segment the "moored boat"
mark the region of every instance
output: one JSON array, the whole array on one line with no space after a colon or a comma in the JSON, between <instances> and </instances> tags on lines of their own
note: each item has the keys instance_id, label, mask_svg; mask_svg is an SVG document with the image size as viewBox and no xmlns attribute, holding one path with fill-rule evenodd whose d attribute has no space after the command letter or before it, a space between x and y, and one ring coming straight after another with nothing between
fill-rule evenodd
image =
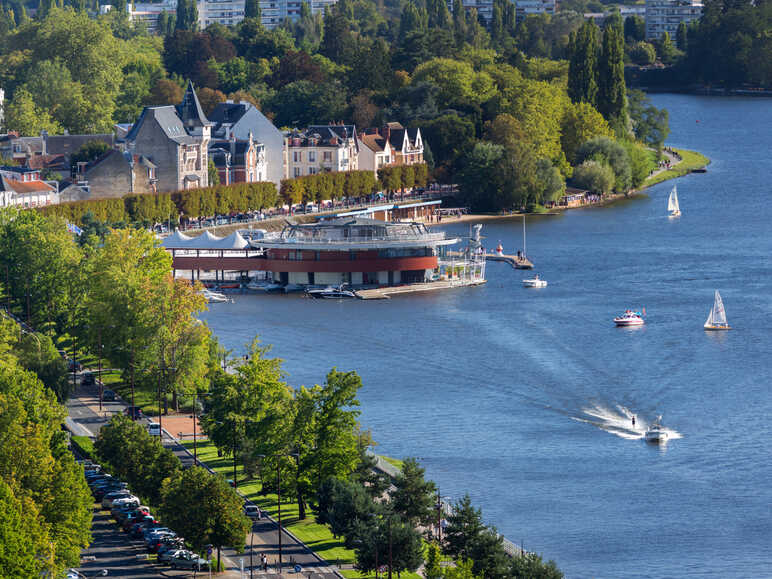
<instances>
[{"instance_id":1,"label":"moored boat","mask_svg":"<svg viewBox=\"0 0 772 579\"><path fill-rule=\"evenodd\" d=\"M622 327L639 326L646 324L644 319L645 309L643 313L627 310L624 313L614 318L614 323L618 326Z\"/></svg>"},{"instance_id":2,"label":"moored boat","mask_svg":"<svg viewBox=\"0 0 772 579\"><path fill-rule=\"evenodd\" d=\"M324 299L340 299L353 298L357 297L355 292L352 290L346 289L346 284L342 284L339 286L328 286L324 288L315 288L306 290L306 296L317 299L321 298Z\"/></svg>"},{"instance_id":3,"label":"moored boat","mask_svg":"<svg viewBox=\"0 0 772 579\"><path fill-rule=\"evenodd\" d=\"M722 299L717 289L714 295L714 304L704 325L704 330L713 331L730 330L731 328L727 322L726 313L724 308Z\"/></svg>"},{"instance_id":4,"label":"moored boat","mask_svg":"<svg viewBox=\"0 0 772 579\"><path fill-rule=\"evenodd\" d=\"M208 303L225 303L231 301L225 294L207 289L203 289L201 293L206 299Z\"/></svg>"}]
</instances>

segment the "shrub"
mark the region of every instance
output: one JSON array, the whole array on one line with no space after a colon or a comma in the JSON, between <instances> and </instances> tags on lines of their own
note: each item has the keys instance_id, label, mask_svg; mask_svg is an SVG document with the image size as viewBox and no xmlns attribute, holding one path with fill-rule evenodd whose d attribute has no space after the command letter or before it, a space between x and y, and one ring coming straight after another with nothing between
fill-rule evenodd
<instances>
[{"instance_id":1,"label":"shrub","mask_svg":"<svg viewBox=\"0 0 772 579\"><path fill-rule=\"evenodd\" d=\"M615 180L614 172L609 165L593 160L587 160L574 169L573 182L577 187L598 193L609 193L613 188Z\"/></svg>"}]
</instances>

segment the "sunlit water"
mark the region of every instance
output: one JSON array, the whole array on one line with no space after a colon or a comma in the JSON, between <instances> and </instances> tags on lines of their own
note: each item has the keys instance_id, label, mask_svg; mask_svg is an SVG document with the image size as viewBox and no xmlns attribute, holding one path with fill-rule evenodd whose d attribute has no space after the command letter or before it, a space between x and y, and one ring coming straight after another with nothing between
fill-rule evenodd
<instances>
[{"instance_id":1,"label":"sunlit water","mask_svg":"<svg viewBox=\"0 0 772 579\"><path fill-rule=\"evenodd\" d=\"M528 251L549 286L539 290L521 288L522 273L500 263L489 264L487 286L371 302L307 300L294 296L237 296L235 304L215 304L205 318L225 344L239 351L256 334L273 346L294 385L322 382L328 368L355 369L363 376L361 421L371 429L383 455L419 457L444 494L457 497L468 491L486 519L510 539L556 560L569 577L772 577L772 460L770 449L772 402L772 277L772 211L770 207L772 168L772 100L659 95L654 102L671 110L671 145L700 150L712 159L708 174L687 176L677 182L683 216L668 220L665 201L673 182L656 185L646 196L602 208L528 219ZM489 247L501 242L510 253L521 246L521 220L487 222L483 230ZM732 331L712 334L702 329L716 289L721 290ZM647 325L636 329L615 328L611 319L623 310L646 307ZM666 446L647 445L642 438L647 425L660 415L671 436ZM468 226L449 225L447 231L466 235Z\"/></svg>"}]
</instances>

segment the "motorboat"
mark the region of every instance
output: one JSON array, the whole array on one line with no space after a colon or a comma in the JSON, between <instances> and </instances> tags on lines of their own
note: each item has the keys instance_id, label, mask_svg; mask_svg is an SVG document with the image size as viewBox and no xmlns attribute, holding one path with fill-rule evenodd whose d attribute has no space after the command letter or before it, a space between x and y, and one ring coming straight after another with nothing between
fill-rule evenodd
<instances>
[{"instance_id":1,"label":"motorboat","mask_svg":"<svg viewBox=\"0 0 772 579\"><path fill-rule=\"evenodd\" d=\"M306 296L317 299L321 298L324 299L340 299L353 298L357 297L356 293L352 290L346 289L346 283L339 286L328 286L324 288L315 288L306 290Z\"/></svg>"},{"instance_id":2,"label":"motorboat","mask_svg":"<svg viewBox=\"0 0 772 579\"><path fill-rule=\"evenodd\" d=\"M717 289L714 295L714 304L704 325L704 330L712 331L729 330L731 328L727 322L726 313L724 308L722 299Z\"/></svg>"},{"instance_id":3,"label":"motorboat","mask_svg":"<svg viewBox=\"0 0 772 579\"><path fill-rule=\"evenodd\" d=\"M547 286L548 282L540 277L537 273L533 278L529 279L524 279L522 282L524 287L529 288L543 288Z\"/></svg>"},{"instance_id":4,"label":"motorboat","mask_svg":"<svg viewBox=\"0 0 772 579\"><path fill-rule=\"evenodd\" d=\"M267 293L280 291L285 287L280 284L269 282L259 282L253 281L246 285L248 290L253 291L263 291Z\"/></svg>"},{"instance_id":5,"label":"motorboat","mask_svg":"<svg viewBox=\"0 0 772 579\"><path fill-rule=\"evenodd\" d=\"M208 303L224 303L232 301L229 297L222 293L213 291L208 289L203 289L201 293L206 299Z\"/></svg>"},{"instance_id":6,"label":"motorboat","mask_svg":"<svg viewBox=\"0 0 772 579\"><path fill-rule=\"evenodd\" d=\"M649 426L644 435L646 442L654 444L665 444L668 440L668 434L661 424L661 415Z\"/></svg>"},{"instance_id":7,"label":"motorboat","mask_svg":"<svg viewBox=\"0 0 772 579\"><path fill-rule=\"evenodd\" d=\"M669 217L677 217L681 215L676 186L674 186L669 195L668 200L668 205Z\"/></svg>"},{"instance_id":8,"label":"motorboat","mask_svg":"<svg viewBox=\"0 0 772 579\"><path fill-rule=\"evenodd\" d=\"M282 289L284 293L289 293L302 291L306 288L303 286L299 284L289 283L282 288Z\"/></svg>"},{"instance_id":9,"label":"motorboat","mask_svg":"<svg viewBox=\"0 0 772 579\"><path fill-rule=\"evenodd\" d=\"M614 322L617 326L624 327L640 326L645 324L644 316L646 312L641 313L630 310L626 310L624 313L614 318Z\"/></svg>"}]
</instances>

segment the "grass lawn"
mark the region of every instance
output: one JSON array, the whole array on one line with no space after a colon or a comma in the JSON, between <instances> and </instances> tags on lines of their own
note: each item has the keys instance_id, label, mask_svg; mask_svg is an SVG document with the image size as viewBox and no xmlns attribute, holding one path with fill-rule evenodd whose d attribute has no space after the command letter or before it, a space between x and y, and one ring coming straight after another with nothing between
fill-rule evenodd
<instances>
[{"instance_id":1,"label":"grass lawn","mask_svg":"<svg viewBox=\"0 0 772 579\"><path fill-rule=\"evenodd\" d=\"M296 503L282 501L282 525L297 537L328 563L335 565L351 565L355 563L355 552L345 548L342 539L335 539L328 527L315 522L313 513L308 512L306 520L298 520L298 507ZM238 490L274 518L278 515L276 494L259 495L262 486L259 480L243 481L243 468L237 464ZM233 462L230 456L218 457L216 448L213 443L206 441L197 443L197 455L199 460L205 463L216 472L223 475L227 479L233 479ZM374 574L367 575L355 570L347 569L341 571L344 576L351 579L363 579L367 577L374 577ZM403 573L402 578L415 579L419 578L418 574ZM193 451L193 441L182 442L189 450Z\"/></svg>"},{"instance_id":2,"label":"grass lawn","mask_svg":"<svg viewBox=\"0 0 772 579\"><path fill-rule=\"evenodd\" d=\"M643 183L643 187L648 187L667 180L683 176L691 172L692 170L701 168L707 166L711 160L698 152L681 149L673 149L681 155L682 161L668 170L649 178Z\"/></svg>"},{"instance_id":3,"label":"grass lawn","mask_svg":"<svg viewBox=\"0 0 772 579\"><path fill-rule=\"evenodd\" d=\"M382 455L379 455L380 457L393 466L401 470L403 467L403 460L390 457Z\"/></svg>"}]
</instances>

